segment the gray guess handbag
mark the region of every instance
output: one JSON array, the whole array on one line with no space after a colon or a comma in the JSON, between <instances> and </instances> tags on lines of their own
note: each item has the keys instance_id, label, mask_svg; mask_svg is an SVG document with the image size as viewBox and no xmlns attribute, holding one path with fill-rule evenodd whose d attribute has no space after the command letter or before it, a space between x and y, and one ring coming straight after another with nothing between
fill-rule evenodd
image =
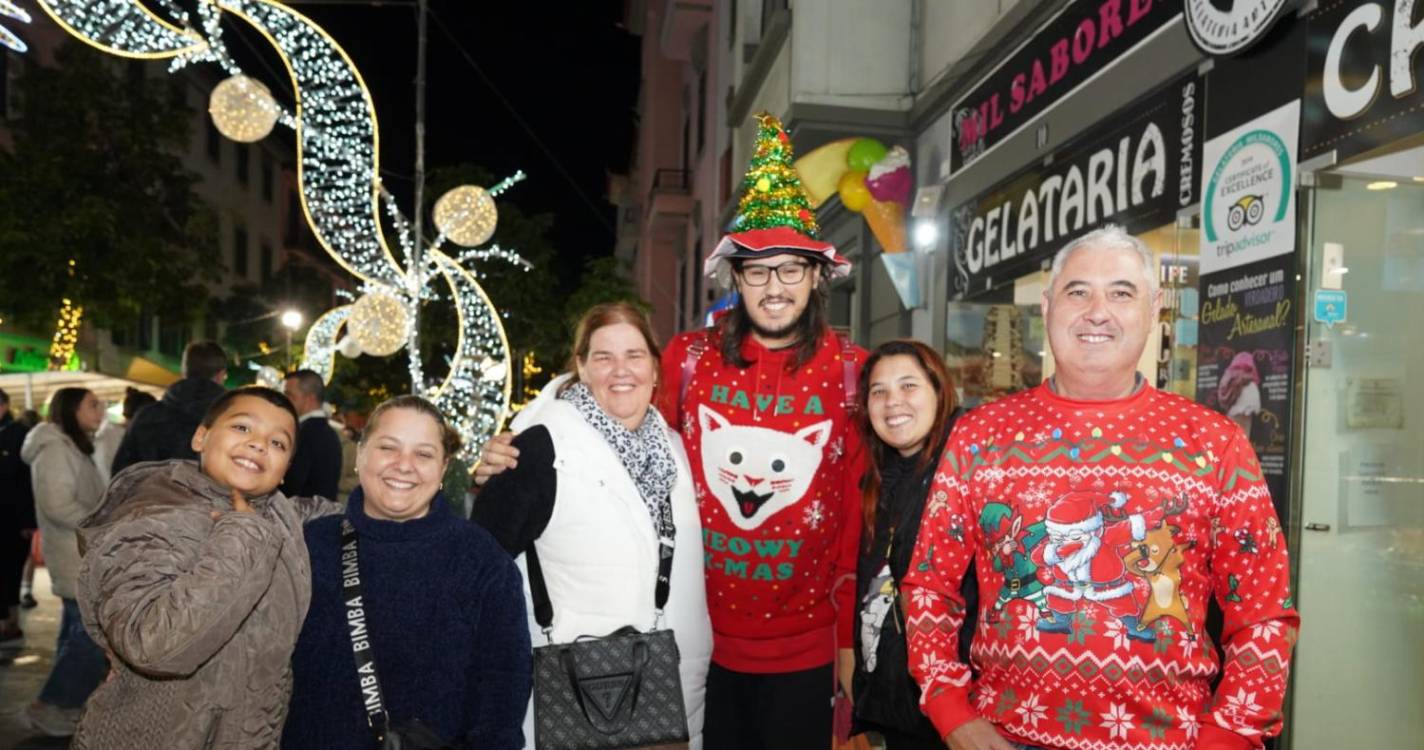
<instances>
[{"instance_id":1,"label":"gray guess handbag","mask_svg":"<svg viewBox=\"0 0 1424 750\"><path fill-rule=\"evenodd\" d=\"M601 637L582 637L569 643L543 645L534 649L534 709L536 750L608 750L653 747L688 742L689 734L679 672L680 654L672 629L657 629L644 633L630 626ZM547 635L552 631L553 611L536 551L531 543L526 557L536 620ZM668 598L674 548L670 537L661 544L655 599L659 622Z\"/></svg>"}]
</instances>

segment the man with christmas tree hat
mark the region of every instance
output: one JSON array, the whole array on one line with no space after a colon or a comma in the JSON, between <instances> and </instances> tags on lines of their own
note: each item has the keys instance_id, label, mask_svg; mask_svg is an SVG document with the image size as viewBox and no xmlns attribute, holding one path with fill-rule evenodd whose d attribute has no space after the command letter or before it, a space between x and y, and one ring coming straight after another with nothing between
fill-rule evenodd
<instances>
[{"instance_id":1,"label":"man with christmas tree hat","mask_svg":"<svg viewBox=\"0 0 1424 750\"><path fill-rule=\"evenodd\" d=\"M851 264L817 236L818 227L793 165L791 142L777 118L763 112L734 232L723 238L706 262L704 272L736 290L739 300L711 329L677 335L664 350L658 405L668 423L682 432L701 508L708 601L714 635L704 736L706 750L825 750L832 734L832 699L837 679L847 686L853 669L854 575L860 526L859 486L866 459L852 416L856 384L865 353L831 330L826 315L830 279L847 275Z\"/></svg>"},{"instance_id":2,"label":"man with christmas tree hat","mask_svg":"<svg viewBox=\"0 0 1424 750\"><path fill-rule=\"evenodd\" d=\"M853 669L854 575L860 531L859 486L866 458L852 415L859 371L867 353L831 330L826 316L829 280L849 274L850 262L817 237L817 224L794 168L790 141L776 117L762 113L752 162L745 178L736 231L724 237L706 263L705 272L737 291L738 301L711 328L675 336L662 353L656 406L683 437L700 509L708 606L714 635L712 663L707 680L703 748L713 750L825 750L832 736L832 700L837 683L848 692ZM503 436L487 441L476 474L476 483L517 463L518 453Z\"/></svg>"},{"instance_id":3,"label":"man with christmas tree hat","mask_svg":"<svg viewBox=\"0 0 1424 750\"><path fill-rule=\"evenodd\" d=\"M1152 256L1140 240L1110 225L1069 243L1055 256L1041 306L1057 372L1041 385L971 411L957 423L936 473L912 563L903 585L911 672L922 688L921 706L952 750L1247 750L1279 731L1289 662L1300 622L1289 592L1287 551L1260 465L1246 435L1228 418L1182 397L1155 390L1136 370L1161 300ZM977 677L956 656L965 606L958 589L966 569L976 555L980 590L1001 590L994 612L982 614L973 638ZM1216 647L1204 630L1208 603L1214 597L1224 612L1220 684L1211 690L1219 668ZM1015 565L996 564L1009 553Z\"/></svg>"}]
</instances>

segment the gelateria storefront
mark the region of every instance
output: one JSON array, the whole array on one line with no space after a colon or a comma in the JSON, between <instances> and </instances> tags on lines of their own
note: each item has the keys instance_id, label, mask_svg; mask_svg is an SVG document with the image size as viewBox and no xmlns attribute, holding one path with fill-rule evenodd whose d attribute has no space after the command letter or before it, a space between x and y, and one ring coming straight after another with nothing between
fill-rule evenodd
<instances>
[{"instance_id":1,"label":"gelateria storefront","mask_svg":"<svg viewBox=\"0 0 1424 750\"><path fill-rule=\"evenodd\" d=\"M1118 223L1143 239L1154 255L1164 293L1158 324L1151 336L1139 368L1161 388L1193 397L1195 392L1198 312L1198 232L1189 217L1179 221L1179 213L1196 203L1196 166L1200 161L1200 129L1196 124L1204 85L1195 72L1181 76L1110 116L1102 127L1058 150L1047 167L1036 162L950 212L951 279L943 352L966 405L977 405L1033 385L1052 374L1053 362L1046 345L1040 305L1053 252L1067 241L1107 222Z\"/></svg>"},{"instance_id":2,"label":"gelateria storefront","mask_svg":"<svg viewBox=\"0 0 1424 750\"><path fill-rule=\"evenodd\" d=\"M1112 86L1160 70L1145 92L1062 145L1034 154L1025 134L1068 119L1111 91L1107 84L1078 88L1075 102L1019 123L1009 143L1029 162L1008 170L990 138L960 161L996 161L994 168L972 164L948 183L948 273L942 347L969 404L982 403L1035 384L1053 371L1038 307L1051 255L1068 240L1108 220L1144 238L1157 260L1166 300L1140 369L1161 386L1228 414L1244 428L1260 456L1292 551L1294 591L1303 619L1279 747L1295 750L1424 747L1424 393L1424 39L1424 5L1404 0L1324 0L1286 9L1252 46L1217 56L1183 47L1175 21L1123 56L1133 70L1111 70ZM991 185L967 197L953 180ZM1003 180L983 180L985 170L1008 175ZM1260 3L1236 3L1243 13Z\"/></svg>"}]
</instances>

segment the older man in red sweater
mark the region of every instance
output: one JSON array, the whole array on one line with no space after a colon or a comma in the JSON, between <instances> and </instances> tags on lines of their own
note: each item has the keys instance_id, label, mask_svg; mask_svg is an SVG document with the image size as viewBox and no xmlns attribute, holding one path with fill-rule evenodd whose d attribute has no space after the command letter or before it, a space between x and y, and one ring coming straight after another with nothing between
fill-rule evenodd
<instances>
[{"instance_id":1,"label":"older man in red sweater","mask_svg":"<svg viewBox=\"0 0 1424 750\"><path fill-rule=\"evenodd\" d=\"M1286 547L1257 458L1246 437L1232 420L1186 399L1154 389L1135 371L1160 302L1152 258L1140 241L1115 227L1105 227L1067 245L1055 258L1042 306L1057 372L1038 387L974 410L958 422L939 467L905 586L910 667L922 689L922 707L953 750L1103 750L1248 750L1279 730L1290 655L1300 621L1291 601ZM971 653L979 678L955 654L965 609L958 588L969 562L977 557L980 590L996 590L1006 583L990 563L979 520L988 503L1011 505L1026 527L1040 523L1045 532L1029 552L1049 609L1014 599L1000 612L982 612ZM1218 666L1216 648L1204 630L1208 603L1213 596L1224 611L1222 681L1212 693Z\"/></svg>"}]
</instances>

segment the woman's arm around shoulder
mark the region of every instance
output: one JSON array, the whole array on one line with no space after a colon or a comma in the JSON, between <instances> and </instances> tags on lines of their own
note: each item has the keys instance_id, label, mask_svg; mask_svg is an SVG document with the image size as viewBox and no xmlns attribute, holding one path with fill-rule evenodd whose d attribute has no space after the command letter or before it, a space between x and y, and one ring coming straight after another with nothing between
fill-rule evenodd
<instances>
[{"instance_id":1,"label":"woman's arm around shoulder","mask_svg":"<svg viewBox=\"0 0 1424 750\"><path fill-rule=\"evenodd\" d=\"M470 520L487 530L511 556L519 555L542 534L552 516L557 486L554 464L555 455L552 439L546 427L537 425L525 430L514 438L514 446L520 450L520 460L516 467L491 478L476 497Z\"/></svg>"}]
</instances>

